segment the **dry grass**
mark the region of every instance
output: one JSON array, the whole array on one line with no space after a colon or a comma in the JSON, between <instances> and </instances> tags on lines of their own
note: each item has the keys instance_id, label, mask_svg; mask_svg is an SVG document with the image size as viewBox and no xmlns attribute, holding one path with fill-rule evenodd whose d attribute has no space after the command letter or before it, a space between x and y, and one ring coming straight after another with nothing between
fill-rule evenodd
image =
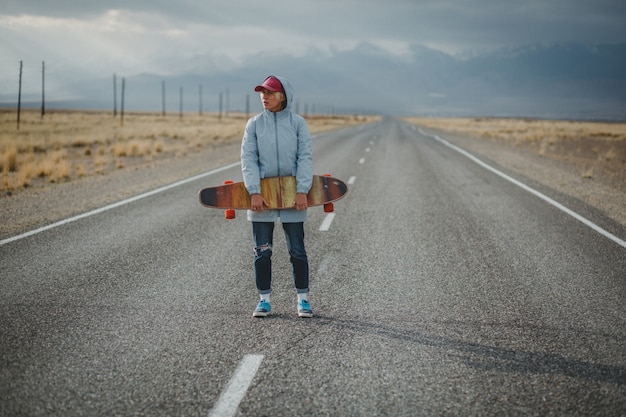
<instances>
[{"instance_id":1,"label":"dry grass","mask_svg":"<svg viewBox=\"0 0 626 417\"><path fill-rule=\"evenodd\" d=\"M27 111L22 113L20 129L16 129L16 111L0 111L0 191L14 191L37 184L41 185L93 175L103 175L114 170L141 165L158 158L182 157L195 150L216 147L228 142L240 140L247 120L244 115L234 114L220 119L214 114L197 115L185 114L182 119L172 115L164 117L157 113L134 113L125 115L122 127L119 116L115 119L110 112L51 111L42 119L37 111ZM318 117L307 119L312 132L318 132L371 121L372 118L338 117Z\"/></svg>"},{"instance_id":2,"label":"dry grass","mask_svg":"<svg viewBox=\"0 0 626 417\"><path fill-rule=\"evenodd\" d=\"M467 134L481 139L502 142L521 149L532 151L543 157L568 161L579 166L581 178L591 178L595 175L612 175L626 179L626 123L620 123L519 119L473 118L455 118L445 119L423 118L411 118L407 121L426 127Z\"/></svg>"}]
</instances>

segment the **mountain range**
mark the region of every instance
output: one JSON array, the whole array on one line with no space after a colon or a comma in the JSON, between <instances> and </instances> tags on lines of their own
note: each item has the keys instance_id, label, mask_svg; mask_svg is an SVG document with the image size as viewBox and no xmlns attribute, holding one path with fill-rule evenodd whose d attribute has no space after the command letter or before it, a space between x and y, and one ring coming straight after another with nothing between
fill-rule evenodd
<instances>
[{"instance_id":1,"label":"mountain range","mask_svg":"<svg viewBox=\"0 0 626 417\"><path fill-rule=\"evenodd\" d=\"M536 44L505 48L468 57L457 57L416 44L404 55L396 55L370 43L363 43L350 50L323 52L312 49L298 57L279 53L250 56L238 63L209 54L196 56L176 66L189 69L183 74L165 76L148 73L125 77L125 108L129 110L162 111L162 85L166 86L166 108L168 112L179 112L181 91L184 111L198 111L202 86L202 108L207 111L216 111L220 106L225 111L241 111L256 112L262 109L252 87L271 74L281 75L291 80L296 90L296 110L301 113L374 113L398 115L523 117L619 120L626 120L626 43L586 45L577 43ZM62 91L47 93L48 107L107 109L113 108L113 73L100 78L66 82ZM118 100L122 75L117 74ZM73 98L55 101L54 94ZM6 105L10 100L6 95L0 99ZM35 94L29 101L35 106L37 98Z\"/></svg>"}]
</instances>

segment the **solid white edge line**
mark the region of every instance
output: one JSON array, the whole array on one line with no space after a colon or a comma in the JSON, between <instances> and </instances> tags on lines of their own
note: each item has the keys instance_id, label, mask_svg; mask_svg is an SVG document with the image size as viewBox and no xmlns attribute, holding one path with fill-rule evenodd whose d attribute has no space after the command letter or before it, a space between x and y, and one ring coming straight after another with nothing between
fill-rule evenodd
<instances>
[{"instance_id":1,"label":"solid white edge line","mask_svg":"<svg viewBox=\"0 0 626 417\"><path fill-rule=\"evenodd\" d=\"M579 221L597 232L613 241L626 249L626 241L623 240L609 232L582 216L545 195L521 182L492 167L474 156L468 152L452 144L436 135L432 135L425 132L421 129L418 130L422 135L433 138L439 142L465 156L479 165L512 183L550 204Z\"/></svg>"},{"instance_id":2,"label":"solid white edge line","mask_svg":"<svg viewBox=\"0 0 626 417\"><path fill-rule=\"evenodd\" d=\"M37 234L41 232L79 220L118 207L165 191L185 184L226 170L241 164L237 162L207 172L156 189L112 204L59 221L19 235L9 238L0 241L0 246Z\"/></svg>"},{"instance_id":3,"label":"solid white edge line","mask_svg":"<svg viewBox=\"0 0 626 417\"><path fill-rule=\"evenodd\" d=\"M224 391L223 390L218 400L211 411L208 415L210 417L230 417L235 416L237 410L256 374L264 357L263 355L245 355L239 365Z\"/></svg>"},{"instance_id":4,"label":"solid white edge line","mask_svg":"<svg viewBox=\"0 0 626 417\"><path fill-rule=\"evenodd\" d=\"M332 212L328 213L319 228L319 231L328 231L336 214L337 213Z\"/></svg>"}]
</instances>

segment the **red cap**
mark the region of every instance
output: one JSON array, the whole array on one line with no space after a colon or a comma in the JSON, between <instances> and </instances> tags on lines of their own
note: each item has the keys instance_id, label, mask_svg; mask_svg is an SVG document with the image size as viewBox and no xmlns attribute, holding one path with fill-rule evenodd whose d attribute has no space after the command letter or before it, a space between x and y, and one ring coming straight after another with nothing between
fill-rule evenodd
<instances>
[{"instance_id":1,"label":"red cap","mask_svg":"<svg viewBox=\"0 0 626 417\"><path fill-rule=\"evenodd\" d=\"M259 92L263 89L266 89L270 91L276 92L280 92L284 93L284 89L281 83L280 82L277 78L273 76L268 76L264 81L262 85L260 85L256 86L254 90L255 92Z\"/></svg>"}]
</instances>

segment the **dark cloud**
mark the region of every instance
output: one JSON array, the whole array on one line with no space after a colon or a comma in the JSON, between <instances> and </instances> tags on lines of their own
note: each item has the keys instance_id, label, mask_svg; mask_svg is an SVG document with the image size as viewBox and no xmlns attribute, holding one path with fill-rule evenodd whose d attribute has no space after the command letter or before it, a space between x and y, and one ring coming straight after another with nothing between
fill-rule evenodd
<instances>
[{"instance_id":1,"label":"dark cloud","mask_svg":"<svg viewBox=\"0 0 626 417\"><path fill-rule=\"evenodd\" d=\"M310 1L276 0L266 3L253 0L238 1L162 0L86 0L28 0L4 0L1 14L29 14L45 16L87 18L114 9L145 13L159 14L172 20L173 24L189 22L212 25L273 27L279 26L286 31L313 37L365 39L380 37L418 43L422 42L453 44L466 48L541 41L617 42L626 40L626 3L622 0L539 0L514 1L492 0L398 0L383 2L376 0L326 0Z\"/></svg>"},{"instance_id":2,"label":"dark cloud","mask_svg":"<svg viewBox=\"0 0 626 417\"><path fill-rule=\"evenodd\" d=\"M626 0L533 0L517 1L495 0L336 0L273 0L269 2L254 0L54 0L3 0L0 12L0 53L10 65L22 59L35 61L54 58L58 65L81 66L94 71L125 71L132 73L144 71L175 72L193 62L200 62L204 56L222 56L235 62L258 53L299 53L314 48L324 51L353 48L363 42L374 44L397 54L418 44L461 55L532 43L580 42L589 44L626 42Z\"/></svg>"},{"instance_id":3,"label":"dark cloud","mask_svg":"<svg viewBox=\"0 0 626 417\"><path fill-rule=\"evenodd\" d=\"M2 0L0 14L0 93L14 91L18 63L24 60L24 91L35 95L40 85L41 62L45 61L48 75L46 87L58 94L72 94L78 84L97 79L109 79L113 73L129 77L145 74L161 77L189 74L206 76L237 71L245 67L257 71L263 59L270 63L265 67L289 67L305 56L313 64L329 59L331 69L337 73L360 73L353 68L365 68L371 72L381 60L385 69L391 61L404 65L421 64L427 55L434 62L456 58L463 62L474 56L484 56L501 48L533 44L580 43L626 43L626 0L345 0L229 0ZM447 95L432 87L427 92L440 101ZM346 70L346 60L358 59L350 69ZM305 67L293 72L306 73L312 64ZM460 56L451 58L442 52ZM400 79L413 79L405 74Z\"/></svg>"}]
</instances>

